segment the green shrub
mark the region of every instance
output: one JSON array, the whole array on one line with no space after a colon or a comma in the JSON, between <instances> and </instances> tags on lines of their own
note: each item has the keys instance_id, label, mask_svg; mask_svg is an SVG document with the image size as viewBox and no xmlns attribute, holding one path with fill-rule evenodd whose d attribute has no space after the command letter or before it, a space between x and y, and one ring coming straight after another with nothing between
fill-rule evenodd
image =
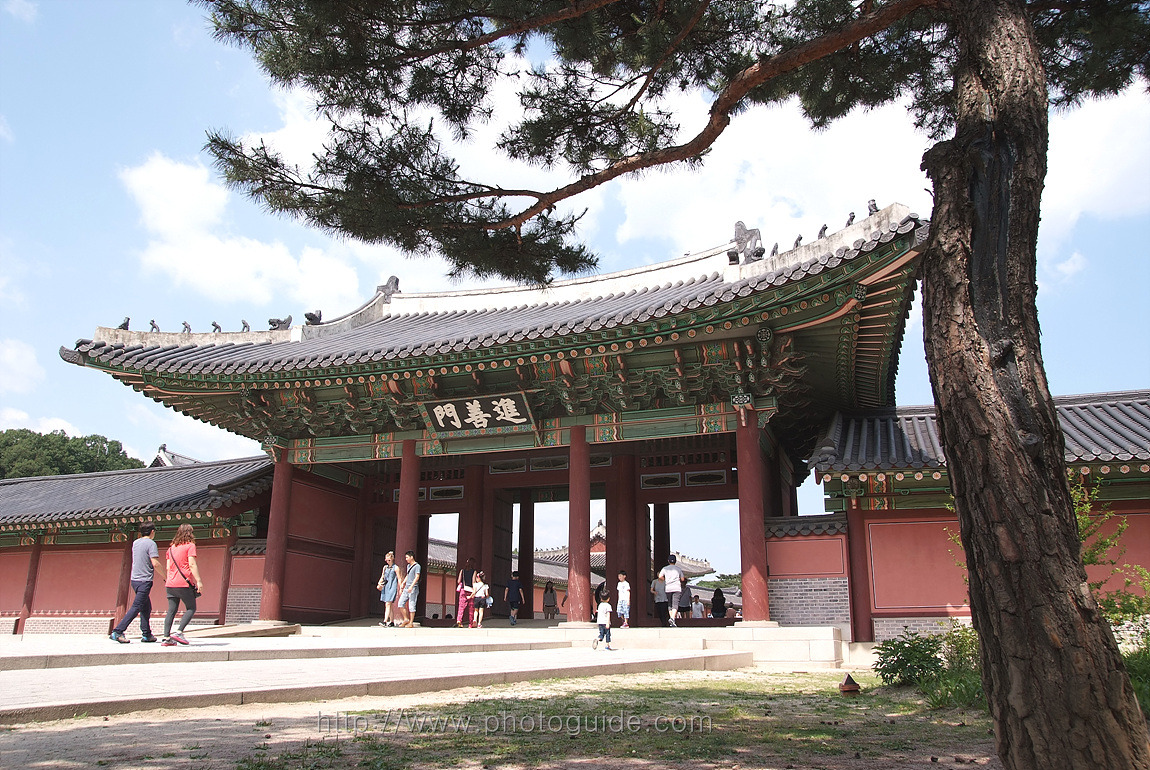
<instances>
[{"instance_id":1,"label":"green shrub","mask_svg":"<svg viewBox=\"0 0 1150 770\"><path fill-rule=\"evenodd\" d=\"M948 708L978 708L986 711L987 705L980 673L977 668L948 668L941 671L936 677L925 680L919 685L928 706L933 709Z\"/></svg>"},{"instance_id":2,"label":"green shrub","mask_svg":"<svg viewBox=\"0 0 1150 770\"><path fill-rule=\"evenodd\" d=\"M1143 632L1141 638L1135 647L1122 656L1144 716L1150 718L1150 634Z\"/></svg>"},{"instance_id":3,"label":"green shrub","mask_svg":"<svg viewBox=\"0 0 1150 770\"><path fill-rule=\"evenodd\" d=\"M973 671L977 673L981 667L979 636L972 626L952 621L952 628L942 635L942 656L945 668L949 670Z\"/></svg>"},{"instance_id":4,"label":"green shrub","mask_svg":"<svg viewBox=\"0 0 1150 770\"><path fill-rule=\"evenodd\" d=\"M942 636L923 635L905 628L903 633L894 639L888 640L875 645L876 662L873 668L885 685L916 685L925 680L936 678L943 669L941 654L943 642Z\"/></svg>"}]
</instances>

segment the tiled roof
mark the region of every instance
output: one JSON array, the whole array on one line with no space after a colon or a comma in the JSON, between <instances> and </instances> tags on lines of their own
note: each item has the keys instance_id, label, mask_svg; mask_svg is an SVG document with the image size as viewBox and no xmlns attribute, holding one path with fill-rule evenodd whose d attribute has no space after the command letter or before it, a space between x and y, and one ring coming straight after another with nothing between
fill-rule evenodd
<instances>
[{"instance_id":1,"label":"tiled roof","mask_svg":"<svg viewBox=\"0 0 1150 770\"><path fill-rule=\"evenodd\" d=\"M805 516L774 518L767 518L765 524L765 530L767 538L778 537L776 538L809 535L838 534L847 532L847 521L845 517L837 515L827 516Z\"/></svg>"},{"instance_id":2,"label":"tiled roof","mask_svg":"<svg viewBox=\"0 0 1150 770\"><path fill-rule=\"evenodd\" d=\"M688 578L709 574L714 571L707 559L700 559L682 555L676 552L677 564ZM536 551L536 564L546 562L561 566L565 570L567 569L569 554L567 546L561 546L556 548ZM606 552L590 552L590 565L593 572L603 572L606 568Z\"/></svg>"},{"instance_id":3,"label":"tiled roof","mask_svg":"<svg viewBox=\"0 0 1150 770\"><path fill-rule=\"evenodd\" d=\"M428 566L440 569L457 569L457 544L452 542L433 538L429 538L428 545ZM550 581L560 586L567 585L568 571L565 565L561 566L549 561L539 558L539 552L535 552L537 557L534 563L534 580L540 584ZM512 570L518 569L518 557L512 556Z\"/></svg>"},{"instance_id":4,"label":"tiled roof","mask_svg":"<svg viewBox=\"0 0 1150 770\"><path fill-rule=\"evenodd\" d=\"M273 464L266 455L250 458L176 466L57 476L12 479L0 481L0 525L23 524L45 524L101 517L122 517L212 510L253 496L269 489L272 483Z\"/></svg>"},{"instance_id":5,"label":"tiled roof","mask_svg":"<svg viewBox=\"0 0 1150 770\"><path fill-rule=\"evenodd\" d=\"M76 364L92 363L122 369L186 375L205 374L229 375L290 371L362 364L414 356L439 355L516 342L614 328L714 305L796 282L851 261L924 224L900 205L894 205L843 230L779 255L739 265L728 265L727 246L654 266L604 276L556 282L544 290L527 287L420 295L391 294L380 289L374 298L357 311L325 324L295 328L287 340L283 332L216 334L148 333L99 328L95 340L79 340L74 349L60 348L61 358Z\"/></svg>"},{"instance_id":6,"label":"tiled roof","mask_svg":"<svg viewBox=\"0 0 1150 770\"><path fill-rule=\"evenodd\" d=\"M946 463L933 406L916 406L849 415L837 414L824 438L812 456L809 465L819 472L882 469L943 467ZM1065 458L1067 462L1120 461L1150 461L1150 390L1055 397L1055 403L1065 438Z\"/></svg>"}]
</instances>

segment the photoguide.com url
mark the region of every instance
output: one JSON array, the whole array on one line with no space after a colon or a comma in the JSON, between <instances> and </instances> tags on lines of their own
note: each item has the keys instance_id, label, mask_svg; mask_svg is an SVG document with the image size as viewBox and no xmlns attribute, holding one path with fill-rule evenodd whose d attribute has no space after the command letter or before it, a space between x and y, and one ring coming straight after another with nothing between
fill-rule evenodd
<instances>
[{"instance_id":1,"label":"photoguide.com url","mask_svg":"<svg viewBox=\"0 0 1150 770\"><path fill-rule=\"evenodd\" d=\"M624 712L589 714L543 714L519 714L503 711L485 715L441 715L400 709L370 714L339 712L332 714L319 713L317 727L320 732L333 733L476 733L480 734L511 733L553 733L574 736L593 733L626 734L652 730L659 733L711 733L712 727L710 716L668 716L644 717Z\"/></svg>"}]
</instances>

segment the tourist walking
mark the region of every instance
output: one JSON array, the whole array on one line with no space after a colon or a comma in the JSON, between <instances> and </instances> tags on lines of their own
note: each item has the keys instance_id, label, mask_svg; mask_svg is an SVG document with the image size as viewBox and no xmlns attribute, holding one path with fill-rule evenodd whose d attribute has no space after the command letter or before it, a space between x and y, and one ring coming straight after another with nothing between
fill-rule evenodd
<instances>
[{"instance_id":1,"label":"tourist walking","mask_svg":"<svg viewBox=\"0 0 1150 770\"><path fill-rule=\"evenodd\" d=\"M472 621L473 605L470 590L472 586L476 570L475 566L476 562L473 557L467 557L464 568L459 571L457 578L457 600L456 627L470 626Z\"/></svg>"},{"instance_id":2,"label":"tourist walking","mask_svg":"<svg viewBox=\"0 0 1150 770\"><path fill-rule=\"evenodd\" d=\"M598 627L598 637L593 643L593 649L597 649L600 642L605 641L605 650L612 650L610 645L611 637L612 607L607 596L603 595L600 600L597 607L596 616Z\"/></svg>"},{"instance_id":3,"label":"tourist walking","mask_svg":"<svg viewBox=\"0 0 1150 770\"><path fill-rule=\"evenodd\" d=\"M669 621L668 598L665 591L665 582L661 574L651 582L651 593L654 599L654 609L656 618L659 620L661 626L665 627L669 625Z\"/></svg>"},{"instance_id":4,"label":"tourist walking","mask_svg":"<svg viewBox=\"0 0 1150 770\"><path fill-rule=\"evenodd\" d=\"M557 596L554 585L552 581L547 581L543 592L542 603L544 618L550 620L556 618L558 605L557 600Z\"/></svg>"},{"instance_id":5,"label":"tourist walking","mask_svg":"<svg viewBox=\"0 0 1150 770\"><path fill-rule=\"evenodd\" d=\"M506 587L504 599L508 603L510 610L509 617L510 625L515 626L517 623L517 618L520 607L523 601L523 594L518 571L513 571Z\"/></svg>"},{"instance_id":6,"label":"tourist walking","mask_svg":"<svg viewBox=\"0 0 1150 770\"><path fill-rule=\"evenodd\" d=\"M399 598L399 607L403 621L401 627L413 628L419 592L419 583L421 575L421 566L415 561L415 552L410 550L405 553L406 569Z\"/></svg>"},{"instance_id":7,"label":"tourist walking","mask_svg":"<svg viewBox=\"0 0 1150 770\"><path fill-rule=\"evenodd\" d=\"M659 575L664 581L669 614L669 623L670 627L676 627L676 619L678 615L679 600L683 585L683 573L676 563L678 559L674 553L668 556L668 564L660 570Z\"/></svg>"},{"instance_id":8,"label":"tourist walking","mask_svg":"<svg viewBox=\"0 0 1150 770\"><path fill-rule=\"evenodd\" d=\"M150 622L151 605L150 593L153 586L155 570L159 569L158 548L154 540L155 528L153 522L147 521L140 524L138 529L139 535L132 545L132 566L130 576L130 585L134 592L134 598L131 606L119 623L115 626L110 636L111 640L125 644L130 643L124 633L135 618L139 617L143 642L150 643L158 641L151 631Z\"/></svg>"},{"instance_id":9,"label":"tourist walking","mask_svg":"<svg viewBox=\"0 0 1150 770\"><path fill-rule=\"evenodd\" d=\"M384 619L379 625L387 627L395 626L393 615L393 607L398 595L398 568L394 563L394 551L389 551L385 556L385 563L376 589L381 591L380 598L384 605Z\"/></svg>"},{"instance_id":10,"label":"tourist walking","mask_svg":"<svg viewBox=\"0 0 1150 770\"><path fill-rule=\"evenodd\" d=\"M630 584L627 579L627 573L623 570L618 571L617 594L617 613L622 621L621 628L629 628L629 617L631 593L631 589Z\"/></svg>"},{"instance_id":11,"label":"tourist walking","mask_svg":"<svg viewBox=\"0 0 1150 770\"><path fill-rule=\"evenodd\" d=\"M474 607L471 627L481 629L486 608L491 605L490 596L490 587L485 581L485 573L482 571L477 571L474 576L474 581L470 591L472 602Z\"/></svg>"},{"instance_id":12,"label":"tourist walking","mask_svg":"<svg viewBox=\"0 0 1150 770\"><path fill-rule=\"evenodd\" d=\"M168 606L164 624L162 646L173 646L177 644L190 644L183 633L196 612L196 600L202 593L204 585L198 570L194 531L192 525L184 523L180 525L166 553L167 576L165 583ZM172 631L173 621L181 603L185 606L185 611L180 621L178 630Z\"/></svg>"}]
</instances>

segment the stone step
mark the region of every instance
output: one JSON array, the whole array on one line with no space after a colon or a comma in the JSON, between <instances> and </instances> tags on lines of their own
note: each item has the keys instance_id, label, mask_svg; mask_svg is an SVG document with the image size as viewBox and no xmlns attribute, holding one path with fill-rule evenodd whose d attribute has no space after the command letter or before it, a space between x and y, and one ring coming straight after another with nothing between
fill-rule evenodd
<instances>
[{"instance_id":1,"label":"stone step","mask_svg":"<svg viewBox=\"0 0 1150 770\"><path fill-rule=\"evenodd\" d=\"M592 649L589 645L562 649L521 649L451 654L412 654L381 658L345 657L324 659L322 666L301 666L298 661L284 658L187 663L171 660L153 663L94 666L79 672L71 668L0 671L0 723L9 724L32 721L129 713L144 710L335 699L362 696L392 696L535 680L680 670L726 670L753 665L751 652L622 649L618 650Z\"/></svg>"},{"instance_id":2,"label":"stone step","mask_svg":"<svg viewBox=\"0 0 1150 770\"><path fill-rule=\"evenodd\" d=\"M134 639L130 645L121 645L107 640L102 643L106 650L93 650L90 640L84 652L68 652L16 654L0 656L0 671L13 670L79 668L107 666L172 663L197 663L291 659L344 658L486 652L569 648L573 645L567 640L493 640L485 639L450 641L439 639L384 639L369 643L336 644L317 638L296 638L285 644L272 645L267 642L243 644L221 640L217 643L189 633L190 644L164 648L157 643L144 644Z\"/></svg>"}]
</instances>

